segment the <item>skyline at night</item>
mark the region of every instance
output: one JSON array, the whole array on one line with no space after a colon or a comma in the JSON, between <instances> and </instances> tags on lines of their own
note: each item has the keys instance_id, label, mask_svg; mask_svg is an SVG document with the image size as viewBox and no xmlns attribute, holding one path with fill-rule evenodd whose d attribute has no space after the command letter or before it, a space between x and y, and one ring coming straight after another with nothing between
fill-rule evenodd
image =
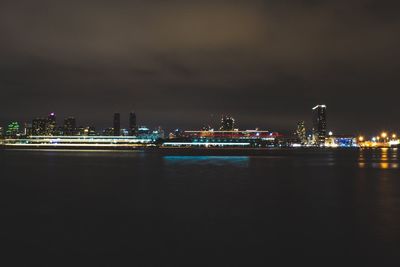
<instances>
[{"instance_id":1,"label":"skyline at night","mask_svg":"<svg viewBox=\"0 0 400 267\"><path fill-rule=\"evenodd\" d=\"M284 132L276 131L276 129L261 129L257 127L244 129L237 126L235 118L228 115L222 115L219 124L207 124L191 129L184 128L166 129L160 126L153 129L143 124L138 124L136 112L129 112L128 127L124 128L121 119L121 113L113 113L112 127L98 129L94 124L86 125L78 125L75 117L66 117L63 123L57 123L57 115L53 112L49 113L47 117L37 117L30 122L21 124L16 121L11 122L5 127L0 127L0 139L4 140L3 145L10 147L84 147L96 148L103 147L125 149L135 149L141 147L199 147L212 148L219 147L284 148L312 147L329 148L381 148L398 147L400 142L396 131L383 130L376 135L369 135L361 132L349 134L334 132L329 128L327 106L323 104L318 104L312 108L312 127L307 129L304 120L298 122L294 131Z\"/></svg>"},{"instance_id":2,"label":"skyline at night","mask_svg":"<svg viewBox=\"0 0 400 267\"><path fill-rule=\"evenodd\" d=\"M9 262L14 266L149 266L203 267L328 266L395 266L400 260L400 77L400 0L37 0L0 0L0 197L3 204L0 215L3 262Z\"/></svg>"},{"instance_id":3,"label":"skyline at night","mask_svg":"<svg viewBox=\"0 0 400 267\"><path fill-rule=\"evenodd\" d=\"M374 136L378 132L398 132L399 128L395 127L393 128L385 127L377 128L366 131L364 126L359 124L357 129L352 132L344 132L336 129L342 129L341 127L335 128L331 126L331 111L326 116L326 111L327 105L317 105L311 109L312 113L307 114L306 116L301 118L288 128L274 128L269 126L263 127L259 127L259 125L272 125L274 124L261 123L250 125L239 121L235 122L239 116L231 116L231 114L212 114L207 118L194 118L188 125L194 125L191 127L184 127L182 122L178 125L173 125L170 127L165 127L163 123L158 119L154 121L144 121L142 118L143 114L139 114L141 119L137 120L136 113L131 111L127 113L116 112L112 114L108 114L108 122L103 118L100 123L96 123L96 119L91 119L83 120L79 117L68 115L64 117L60 116L54 112L47 113L48 118L57 116L59 127L72 124L77 128L93 127L97 132L106 131L112 131L114 135L123 130L132 135L136 131L134 127L144 126L156 129L160 127L167 131L173 131L176 129L195 129L199 130L220 129L265 129L280 132L286 135L294 134L300 122L302 124L307 134L312 135L316 133L314 131L320 132L321 136L328 136L328 131L332 132L350 135ZM45 127L46 116L24 115L29 119L22 121L11 119L6 121L0 125L4 132L9 124L15 122L20 124L22 129L27 125L34 126L42 120L43 122L42 128ZM320 111L320 107L324 110L322 114L316 115L316 109ZM327 116L329 117L329 126L326 125ZM320 120L323 120L322 125L318 125ZM234 120L228 123L227 120Z\"/></svg>"}]
</instances>

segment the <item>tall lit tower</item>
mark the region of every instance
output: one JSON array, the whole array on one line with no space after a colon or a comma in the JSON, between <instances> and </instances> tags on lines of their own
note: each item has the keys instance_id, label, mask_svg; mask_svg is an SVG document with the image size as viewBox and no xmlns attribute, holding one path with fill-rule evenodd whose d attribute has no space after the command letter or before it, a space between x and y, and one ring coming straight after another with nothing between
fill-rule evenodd
<instances>
[{"instance_id":1,"label":"tall lit tower","mask_svg":"<svg viewBox=\"0 0 400 267\"><path fill-rule=\"evenodd\" d=\"M323 146L325 143L327 125L326 112L326 105L317 105L312 109L313 111L313 138L316 145Z\"/></svg>"},{"instance_id":2,"label":"tall lit tower","mask_svg":"<svg viewBox=\"0 0 400 267\"><path fill-rule=\"evenodd\" d=\"M32 124L32 135L40 136L41 135L46 135L47 133L47 131L48 119L44 118L35 118L37 119L33 119Z\"/></svg>"},{"instance_id":3,"label":"tall lit tower","mask_svg":"<svg viewBox=\"0 0 400 267\"><path fill-rule=\"evenodd\" d=\"M56 121L56 114L53 112L48 115L46 129L46 135L53 135L55 132L57 126Z\"/></svg>"},{"instance_id":4,"label":"tall lit tower","mask_svg":"<svg viewBox=\"0 0 400 267\"><path fill-rule=\"evenodd\" d=\"M137 125L136 116L135 112L131 112L129 118L129 127L130 135L133 136L137 135Z\"/></svg>"},{"instance_id":5,"label":"tall lit tower","mask_svg":"<svg viewBox=\"0 0 400 267\"><path fill-rule=\"evenodd\" d=\"M305 122L303 121L299 121L297 125L296 134L301 144L304 145L307 143L307 138L306 133Z\"/></svg>"},{"instance_id":6,"label":"tall lit tower","mask_svg":"<svg viewBox=\"0 0 400 267\"><path fill-rule=\"evenodd\" d=\"M121 129L120 118L120 113L115 113L114 115L113 124L113 128L114 136L120 136Z\"/></svg>"}]
</instances>

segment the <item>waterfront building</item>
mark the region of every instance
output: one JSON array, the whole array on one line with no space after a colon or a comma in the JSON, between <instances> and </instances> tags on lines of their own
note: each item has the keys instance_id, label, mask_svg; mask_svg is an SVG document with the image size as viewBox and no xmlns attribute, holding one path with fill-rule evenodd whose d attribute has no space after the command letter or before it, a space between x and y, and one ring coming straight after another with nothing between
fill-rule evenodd
<instances>
[{"instance_id":1,"label":"waterfront building","mask_svg":"<svg viewBox=\"0 0 400 267\"><path fill-rule=\"evenodd\" d=\"M6 133L7 138L8 137L12 137L14 138L18 136L19 134L20 126L18 122L12 122L8 125Z\"/></svg>"},{"instance_id":2,"label":"waterfront building","mask_svg":"<svg viewBox=\"0 0 400 267\"><path fill-rule=\"evenodd\" d=\"M317 105L312 109L313 111L313 139L314 145L320 146L324 146L325 145L326 133L327 126L326 111L326 105Z\"/></svg>"},{"instance_id":3,"label":"waterfront building","mask_svg":"<svg viewBox=\"0 0 400 267\"><path fill-rule=\"evenodd\" d=\"M235 122L234 118L229 116L222 116L221 122L220 131L232 131L234 130Z\"/></svg>"},{"instance_id":4,"label":"waterfront building","mask_svg":"<svg viewBox=\"0 0 400 267\"><path fill-rule=\"evenodd\" d=\"M114 114L113 123L113 135L116 136L120 136L121 129L120 114L121 113L116 113Z\"/></svg>"},{"instance_id":5,"label":"waterfront building","mask_svg":"<svg viewBox=\"0 0 400 267\"><path fill-rule=\"evenodd\" d=\"M37 118L32 121L32 135L36 135L37 136L42 135L46 135L46 131L47 119L43 118Z\"/></svg>"},{"instance_id":6,"label":"waterfront building","mask_svg":"<svg viewBox=\"0 0 400 267\"><path fill-rule=\"evenodd\" d=\"M133 112L131 112L129 116L129 127L130 135L133 136L137 135L137 125L136 114Z\"/></svg>"},{"instance_id":7,"label":"waterfront building","mask_svg":"<svg viewBox=\"0 0 400 267\"><path fill-rule=\"evenodd\" d=\"M63 135L69 136L73 136L76 135L77 131L76 120L74 117L69 117L64 120L63 133Z\"/></svg>"},{"instance_id":8,"label":"waterfront building","mask_svg":"<svg viewBox=\"0 0 400 267\"><path fill-rule=\"evenodd\" d=\"M48 115L46 127L46 135L54 135L56 130L57 125L56 120L56 114L53 112Z\"/></svg>"},{"instance_id":9,"label":"waterfront building","mask_svg":"<svg viewBox=\"0 0 400 267\"><path fill-rule=\"evenodd\" d=\"M163 143L163 147L271 147L278 146L280 138L282 137L279 133L259 130L247 130L243 131L237 130L232 131L184 131L181 138L175 138Z\"/></svg>"},{"instance_id":10,"label":"waterfront building","mask_svg":"<svg viewBox=\"0 0 400 267\"><path fill-rule=\"evenodd\" d=\"M329 135L325 140L325 147L334 147L332 148L338 147L342 148L357 147L358 145L358 143L356 137L352 136L344 135Z\"/></svg>"},{"instance_id":11,"label":"waterfront building","mask_svg":"<svg viewBox=\"0 0 400 267\"><path fill-rule=\"evenodd\" d=\"M306 133L305 122L303 121L299 121L301 122L298 122L296 131L296 135L300 144L302 145L306 145L307 143L307 138Z\"/></svg>"}]
</instances>

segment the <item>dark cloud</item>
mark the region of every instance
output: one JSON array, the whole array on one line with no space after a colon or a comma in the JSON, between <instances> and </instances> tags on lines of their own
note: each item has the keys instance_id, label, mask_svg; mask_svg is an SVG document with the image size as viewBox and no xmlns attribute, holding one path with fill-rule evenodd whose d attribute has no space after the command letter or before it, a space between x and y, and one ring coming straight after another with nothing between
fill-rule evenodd
<instances>
[{"instance_id":1,"label":"dark cloud","mask_svg":"<svg viewBox=\"0 0 400 267\"><path fill-rule=\"evenodd\" d=\"M400 98L398 75L399 70L400 20L396 12L398 5L395 1L352 0L346 1L217 1L26 1L4 1L0 2L0 86L2 98L0 119L4 122L11 119L26 120L54 109L62 116L73 114L84 123L92 121L100 126L109 125L113 111L127 112L133 109L137 110L141 122L151 125L163 124L167 127L193 127L211 121L211 114L229 113L235 116L243 127L255 126L280 129L292 129L297 120L309 120L312 105L325 102L329 107L329 121L331 129L346 132L398 127L400 121L395 114L400 112L396 99Z\"/></svg>"}]
</instances>

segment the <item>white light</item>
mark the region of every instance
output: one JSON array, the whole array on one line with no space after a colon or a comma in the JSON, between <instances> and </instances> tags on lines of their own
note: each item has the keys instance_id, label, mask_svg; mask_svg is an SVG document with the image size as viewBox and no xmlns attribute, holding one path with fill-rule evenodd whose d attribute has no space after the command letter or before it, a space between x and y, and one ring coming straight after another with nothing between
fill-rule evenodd
<instances>
[{"instance_id":1,"label":"white light","mask_svg":"<svg viewBox=\"0 0 400 267\"><path fill-rule=\"evenodd\" d=\"M326 105L318 105L314 107L313 110L314 110L320 107L322 108L326 108Z\"/></svg>"}]
</instances>

